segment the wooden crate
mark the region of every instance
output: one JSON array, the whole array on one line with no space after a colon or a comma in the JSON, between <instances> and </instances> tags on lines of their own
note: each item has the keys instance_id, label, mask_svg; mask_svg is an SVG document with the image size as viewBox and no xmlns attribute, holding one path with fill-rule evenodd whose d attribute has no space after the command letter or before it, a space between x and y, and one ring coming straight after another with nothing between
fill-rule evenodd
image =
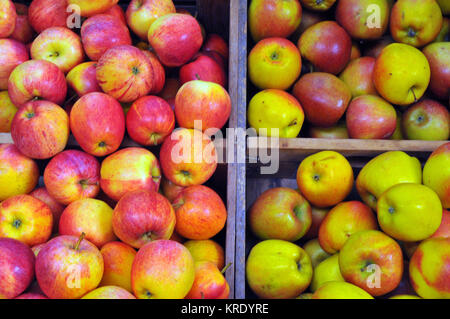
<instances>
[{"instance_id":1,"label":"wooden crate","mask_svg":"<svg viewBox=\"0 0 450 319\"><path fill-rule=\"evenodd\" d=\"M243 7L243 1L235 0L174 0L175 5L179 8L184 8L195 14L208 33L216 33L228 40L230 49L229 66L229 77L228 89L232 102L232 110L228 126L233 128L238 126L245 127L246 123L242 122L241 109L237 107L241 100L245 101L245 85L240 84L239 79L245 79L246 57L246 48L241 44L246 42L246 1ZM238 173L238 169L245 170L245 164L239 164L220 164L215 174L206 184L217 191L227 205L228 217L225 229L214 238L225 247L225 264L232 263L226 272L225 276L230 286L230 299L234 299L235 275L235 250L236 208L240 205L236 204ZM237 143L226 144L226 140L215 140L216 148L220 148L223 154L230 152L236 153ZM10 134L0 132L0 144L13 142ZM135 146L142 147L129 139L125 138L120 148ZM70 149L79 148L78 144L72 136L67 144ZM119 4L125 9L131 0L120 0ZM32 0L18 0L18 2L29 5ZM42 169L48 161L38 161ZM150 148L151 151L157 153L157 149Z\"/></svg>"}]
</instances>

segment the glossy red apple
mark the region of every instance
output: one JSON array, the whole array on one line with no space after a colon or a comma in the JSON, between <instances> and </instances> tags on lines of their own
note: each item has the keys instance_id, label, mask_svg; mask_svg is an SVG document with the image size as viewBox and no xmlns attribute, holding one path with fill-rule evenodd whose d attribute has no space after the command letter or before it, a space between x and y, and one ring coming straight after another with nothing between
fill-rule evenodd
<instances>
[{"instance_id":1,"label":"glossy red apple","mask_svg":"<svg viewBox=\"0 0 450 319\"><path fill-rule=\"evenodd\" d=\"M215 264L209 261L195 261L195 279L191 289L185 298L186 299L228 299L230 289L228 284L221 270L219 270Z\"/></svg>"},{"instance_id":2,"label":"glossy red apple","mask_svg":"<svg viewBox=\"0 0 450 319\"><path fill-rule=\"evenodd\" d=\"M148 50L143 50L142 52L146 55L150 62L152 66L154 75L153 82L153 86L149 93L150 94L159 94L162 90L164 88L166 75L165 70L163 66L156 55L156 54Z\"/></svg>"},{"instance_id":3,"label":"glossy red apple","mask_svg":"<svg viewBox=\"0 0 450 319\"><path fill-rule=\"evenodd\" d=\"M33 28L36 32L40 33L46 29L52 27L56 26L63 27L67 26L67 19L70 13L66 11L67 9L67 0L33 0L30 5L28 15L29 22Z\"/></svg>"},{"instance_id":4,"label":"glossy red apple","mask_svg":"<svg viewBox=\"0 0 450 319\"><path fill-rule=\"evenodd\" d=\"M29 54L25 45L15 40L9 39L0 39L0 90L6 90L8 87L8 80L11 73L16 67L29 59Z\"/></svg>"},{"instance_id":5,"label":"glossy red apple","mask_svg":"<svg viewBox=\"0 0 450 319\"><path fill-rule=\"evenodd\" d=\"M181 84L191 81L196 80L200 80L212 82L216 83L226 88L227 81L227 77L223 68L212 58L204 54L198 54L193 61L181 67L179 76Z\"/></svg>"},{"instance_id":6,"label":"glossy red apple","mask_svg":"<svg viewBox=\"0 0 450 319\"><path fill-rule=\"evenodd\" d=\"M204 44L203 47L203 51L213 51L218 53L226 60L224 61L228 61L229 55L229 47L226 41L220 36L216 34L208 34Z\"/></svg>"},{"instance_id":7,"label":"glossy red apple","mask_svg":"<svg viewBox=\"0 0 450 319\"><path fill-rule=\"evenodd\" d=\"M35 32L32 28L28 20L28 8L26 5L19 3L14 3L16 10L17 15L15 28L13 32L10 36L11 39L14 39L25 44L30 43L33 38Z\"/></svg>"},{"instance_id":8,"label":"glossy red apple","mask_svg":"<svg viewBox=\"0 0 450 319\"><path fill-rule=\"evenodd\" d=\"M425 55L430 65L431 75L429 88L438 98L443 99L448 99L450 96L450 42L437 42L428 45L422 51Z\"/></svg>"}]
</instances>

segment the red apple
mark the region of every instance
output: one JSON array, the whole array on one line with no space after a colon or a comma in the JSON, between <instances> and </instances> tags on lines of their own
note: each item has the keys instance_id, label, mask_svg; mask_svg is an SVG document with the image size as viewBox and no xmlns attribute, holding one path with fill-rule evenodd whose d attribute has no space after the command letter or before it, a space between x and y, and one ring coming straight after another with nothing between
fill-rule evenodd
<instances>
[{"instance_id":1,"label":"red apple","mask_svg":"<svg viewBox=\"0 0 450 319\"><path fill-rule=\"evenodd\" d=\"M129 26L133 31L136 34L143 40L147 40L148 32L150 27L157 18L171 13L175 13L176 9L174 5L172 0L132 0L129 5L126 12L127 21Z\"/></svg>"},{"instance_id":2,"label":"red apple","mask_svg":"<svg viewBox=\"0 0 450 319\"><path fill-rule=\"evenodd\" d=\"M98 84L96 77L96 62L88 62L82 63L73 68L67 75L66 78L68 86L75 91L76 94L81 97L86 94L94 92L103 92Z\"/></svg>"},{"instance_id":3,"label":"red apple","mask_svg":"<svg viewBox=\"0 0 450 319\"><path fill-rule=\"evenodd\" d=\"M108 155L116 151L121 144L125 133L125 119L123 110L120 104L115 99L104 93L95 92L84 95L74 105L70 113L70 124L73 135L84 151L92 155L100 157Z\"/></svg>"},{"instance_id":4,"label":"red apple","mask_svg":"<svg viewBox=\"0 0 450 319\"><path fill-rule=\"evenodd\" d=\"M227 219L227 210L220 196L213 190L207 186L199 185L186 187L176 198L172 204L175 209L176 219L175 229L178 234L188 239L203 240L210 239L219 233L223 228Z\"/></svg>"},{"instance_id":5,"label":"red apple","mask_svg":"<svg viewBox=\"0 0 450 319\"><path fill-rule=\"evenodd\" d=\"M15 28L13 33L10 36L11 39L14 39L25 44L29 43L33 39L34 31L29 23L28 18L28 8L26 5L19 3L14 3L16 10L17 15Z\"/></svg>"},{"instance_id":6,"label":"red apple","mask_svg":"<svg viewBox=\"0 0 450 319\"><path fill-rule=\"evenodd\" d=\"M36 277L40 287L45 294L52 299L78 299L98 286L101 280L104 269L104 264L101 253L93 244L88 241L83 239L84 233L79 238L72 236L59 236L49 241L41 250L36 259Z\"/></svg>"},{"instance_id":7,"label":"red apple","mask_svg":"<svg viewBox=\"0 0 450 319\"><path fill-rule=\"evenodd\" d=\"M37 159L46 159L51 158L65 149L69 136L69 118L64 109L54 103L42 100L38 100L29 102L19 109L13 120L11 128L11 135L15 144L22 153L29 157Z\"/></svg>"},{"instance_id":8,"label":"red apple","mask_svg":"<svg viewBox=\"0 0 450 319\"><path fill-rule=\"evenodd\" d=\"M164 65L171 67L181 66L187 62L198 52L202 45L203 38L200 26L196 19L190 15L173 13L158 18L151 26L148 33L148 39L150 44L153 48L161 61Z\"/></svg>"},{"instance_id":9,"label":"red apple","mask_svg":"<svg viewBox=\"0 0 450 319\"><path fill-rule=\"evenodd\" d=\"M28 15L29 22L33 28L36 32L40 33L46 29L52 27L56 26L63 27L67 26L67 19L70 13L66 11L67 9L67 0L33 0L30 5Z\"/></svg>"},{"instance_id":10,"label":"red apple","mask_svg":"<svg viewBox=\"0 0 450 319\"><path fill-rule=\"evenodd\" d=\"M200 52L196 55L203 55L208 57L214 60L223 70L227 70L227 67L228 61L223 58L221 54L215 51L206 51L204 50Z\"/></svg>"},{"instance_id":11,"label":"red apple","mask_svg":"<svg viewBox=\"0 0 450 319\"><path fill-rule=\"evenodd\" d=\"M391 137L395 130L397 125L397 115L393 106L381 98L375 95L362 95L352 100L352 101L348 107L346 115L346 123L350 138L363 139L385 139Z\"/></svg>"},{"instance_id":12,"label":"red apple","mask_svg":"<svg viewBox=\"0 0 450 319\"><path fill-rule=\"evenodd\" d=\"M181 128L175 130L170 136L166 138L161 148L160 153L161 167L165 177L176 185L183 186L199 185L205 183L214 173L217 167L217 156L215 146L209 137L197 130Z\"/></svg>"},{"instance_id":13,"label":"red apple","mask_svg":"<svg viewBox=\"0 0 450 319\"><path fill-rule=\"evenodd\" d=\"M99 192L100 165L96 158L91 155L85 153L77 150L67 150L54 157L47 165L44 172L44 182L49 194L59 202L66 205L83 198L95 198Z\"/></svg>"},{"instance_id":14,"label":"red apple","mask_svg":"<svg viewBox=\"0 0 450 319\"><path fill-rule=\"evenodd\" d=\"M55 200L48 192L45 187L40 187L31 192L30 195L37 199L38 199L45 203L50 209L52 213L53 217L53 232L55 233L58 231L60 218L65 208L65 206Z\"/></svg>"},{"instance_id":15,"label":"red apple","mask_svg":"<svg viewBox=\"0 0 450 319\"><path fill-rule=\"evenodd\" d=\"M303 75L298 82L294 85L293 94L299 101L305 112L307 120L314 125L325 127L330 127L335 125L344 114L352 97L351 92L347 85L342 80L331 74L319 72L315 72Z\"/></svg>"},{"instance_id":16,"label":"red apple","mask_svg":"<svg viewBox=\"0 0 450 319\"><path fill-rule=\"evenodd\" d=\"M229 55L229 48L227 42L220 36L216 34L208 34L208 35L203 46L203 51L211 51L219 53L223 58L226 61L228 61Z\"/></svg>"},{"instance_id":17,"label":"red apple","mask_svg":"<svg viewBox=\"0 0 450 319\"><path fill-rule=\"evenodd\" d=\"M450 238L450 211L444 209L443 211L442 220L440 225L438 229L430 238L440 237L449 238Z\"/></svg>"},{"instance_id":18,"label":"red apple","mask_svg":"<svg viewBox=\"0 0 450 319\"><path fill-rule=\"evenodd\" d=\"M137 299L131 293L124 289L120 287L114 286L105 286L96 289L83 296L81 299L90 299L99 300L104 299L108 300L121 299Z\"/></svg>"},{"instance_id":19,"label":"red apple","mask_svg":"<svg viewBox=\"0 0 450 319\"><path fill-rule=\"evenodd\" d=\"M112 285L121 287L132 293L131 280L131 271L133 262L136 254L136 250L124 243L117 241L105 244L101 249L104 262L104 274L100 286L108 286Z\"/></svg>"},{"instance_id":20,"label":"red apple","mask_svg":"<svg viewBox=\"0 0 450 319\"><path fill-rule=\"evenodd\" d=\"M29 299L33 300L44 299L48 299L45 295L37 293L25 293L13 299Z\"/></svg>"},{"instance_id":21,"label":"red apple","mask_svg":"<svg viewBox=\"0 0 450 319\"><path fill-rule=\"evenodd\" d=\"M98 60L96 76L99 84L103 91L119 101L120 102L132 102L143 96L147 95L154 87L154 74L151 62L141 50L130 45L120 45L110 49Z\"/></svg>"},{"instance_id":22,"label":"red apple","mask_svg":"<svg viewBox=\"0 0 450 319\"><path fill-rule=\"evenodd\" d=\"M433 43L425 47L423 51L429 63L431 72L430 86L429 87L434 94L441 99L448 99L450 95L450 42L436 42L438 43Z\"/></svg>"},{"instance_id":23,"label":"red apple","mask_svg":"<svg viewBox=\"0 0 450 319\"><path fill-rule=\"evenodd\" d=\"M0 90L6 90L8 87L8 80L11 73L16 67L29 59L29 55L27 49L25 45L15 40L9 39L0 39Z\"/></svg>"},{"instance_id":24,"label":"red apple","mask_svg":"<svg viewBox=\"0 0 450 319\"><path fill-rule=\"evenodd\" d=\"M316 69L316 71L320 71L335 74L340 73L345 67L350 60L352 44L351 39L347 32L334 21L324 21L313 25L304 31L298 42L298 46L302 57L311 62Z\"/></svg>"},{"instance_id":25,"label":"red apple","mask_svg":"<svg viewBox=\"0 0 450 319\"><path fill-rule=\"evenodd\" d=\"M66 97L67 91L67 86L64 74L55 64L44 60L31 60L23 63L18 66L11 72L8 83L8 92L13 103L18 107L22 107L28 102L34 99L41 99L49 101L59 105L62 105Z\"/></svg>"},{"instance_id":26,"label":"red apple","mask_svg":"<svg viewBox=\"0 0 450 319\"><path fill-rule=\"evenodd\" d=\"M34 276L35 258L33 253L29 247L22 243L14 239L8 238L0 238L0 288L0 299L11 299L16 297L26 290L31 283Z\"/></svg>"},{"instance_id":27,"label":"red apple","mask_svg":"<svg viewBox=\"0 0 450 319\"><path fill-rule=\"evenodd\" d=\"M214 263L207 261L199 261L195 263L195 279L191 289L184 299L228 299L230 289L228 284L224 276Z\"/></svg>"},{"instance_id":28,"label":"red apple","mask_svg":"<svg viewBox=\"0 0 450 319\"><path fill-rule=\"evenodd\" d=\"M154 74L154 79L153 86L149 93L152 94L157 94L161 92L164 87L165 83L165 70L163 66L156 55L156 54L148 50L143 50L142 52L146 55L150 62L152 66Z\"/></svg>"},{"instance_id":29,"label":"red apple","mask_svg":"<svg viewBox=\"0 0 450 319\"><path fill-rule=\"evenodd\" d=\"M84 17L90 17L94 15L100 14L109 9L115 5L120 1L118 0L94 0L96 1L88 0L67 0L67 4L70 5L77 5L80 10L80 15Z\"/></svg>"},{"instance_id":30,"label":"red apple","mask_svg":"<svg viewBox=\"0 0 450 319\"><path fill-rule=\"evenodd\" d=\"M32 191L37 185L39 178L39 168L36 163L31 159L22 154L14 144L0 144L0 202L15 195L26 194Z\"/></svg>"},{"instance_id":31,"label":"red apple","mask_svg":"<svg viewBox=\"0 0 450 319\"><path fill-rule=\"evenodd\" d=\"M196 80L200 80L212 82L216 83L222 86L222 87L226 87L227 82L227 78L224 69L213 59L204 54L199 53L196 57L195 56L193 61L181 67L179 76L181 84L191 81Z\"/></svg>"},{"instance_id":32,"label":"red apple","mask_svg":"<svg viewBox=\"0 0 450 319\"><path fill-rule=\"evenodd\" d=\"M175 126L175 115L170 105L161 98L154 96L147 96L141 98L134 102L127 114L126 121L127 130L129 135L133 140L142 145L148 146L161 144L164 140L173 130Z\"/></svg>"},{"instance_id":33,"label":"red apple","mask_svg":"<svg viewBox=\"0 0 450 319\"><path fill-rule=\"evenodd\" d=\"M132 43L130 34L128 28L115 17L105 14L100 14L88 18L83 24L81 30L81 38L86 55L93 61L98 61L108 49L121 45L131 45Z\"/></svg>"},{"instance_id":34,"label":"red apple","mask_svg":"<svg viewBox=\"0 0 450 319\"><path fill-rule=\"evenodd\" d=\"M1 18L0 23L0 38L6 38L10 36L14 31L16 24L17 13L13 2L9 0L0 0L0 14Z\"/></svg>"},{"instance_id":35,"label":"red apple","mask_svg":"<svg viewBox=\"0 0 450 319\"><path fill-rule=\"evenodd\" d=\"M127 26L127 22L124 10L122 8L119 4L116 4L109 9L103 12L103 14L111 15L121 22L126 26Z\"/></svg>"},{"instance_id":36,"label":"red apple","mask_svg":"<svg viewBox=\"0 0 450 319\"><path fill-rule=\"evenodd\" d=\"M231 113L231 98L225 89L217 83L195 80L186 83L180 88L177 94L175 102L175 114L178 124L182 127L191 129L196 128L195 121L201 121L199 129L204 131L208 130L208 135L214 134L224 126L228 120Z\"/></svg>"},{"instance_id":37,"label":"red apple","mask_svg":"<svg viewBox=\"0 0 450 319\"><path fill-rule=\"evenodd\" d=\"M424 99L408 108L402 117L402 127L405 138L413 140L448 140L450 136L450 113L446 107L438 102L430 99Z\"/></svg>"},{"instance_id":38,"label":"red apple","mask_svg":"<svg viewBox=\"0 0 450 319\"><path fill-rule=\"evenodd\" d=\"M29 195L19 195L8 198L0 204L0 238L4 237L16 239L31 247L32 246L47 242L52 232L53 222L53 216L49 207L43 202Z\"/></svg>"},{"instance_id":39,"label":"red apple","mask_svg":"<svg viewBox=\"0 0 450 319\"><path fill-rule=\"evenodd\" d=\"M172 235L175 225L176 219L174 210L171 204L165 197L154 191L138 190L139 191L130 192L123 196L114 209L113 218L113 225L114 233L118 236L120 240L133 247L140 248L149 242L161 239L169 239Z\"/></svg>"},{"instance_id":40,"label":"red apple","mask_svg":"<svg viewBox=\"0 0 450 319\"><path fill-rule=\"evenodd\" d=\"M339 76L339 78L347 84L350 89L352 93L353 98L366 94L377 95L377 92L373 82L373 71L375 63L375 58L369 57L362 57L351 61Z\"/></svg>"},{"instance_id":41,"label":"red apple","mask_svg":"<svg viewBox=\"0 0 450 319\"><path fill-rule=\"evenodd\" d=\"M172 182L164 177L163 177L161 181L161 186L162 194L172 203L185 187L176 185Z\"/></svg>"}]
</instances>

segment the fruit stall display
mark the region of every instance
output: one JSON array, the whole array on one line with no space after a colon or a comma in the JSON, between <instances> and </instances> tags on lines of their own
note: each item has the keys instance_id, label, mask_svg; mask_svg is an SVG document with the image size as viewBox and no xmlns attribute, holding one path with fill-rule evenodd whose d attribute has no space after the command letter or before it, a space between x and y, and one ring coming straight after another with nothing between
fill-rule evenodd
<instances>
[{"instance_id":1,"label":"fruit stall display","mask_svg":"<svg viewBox=\"0 0 450 319\"><path fill-rule=\"evenodd\" d=\"M234 298L236 166L227 164L219 155L226 157L226 151L234 152L234 145L225 145L226 127L237 127L237 80L239 68L237 21L238 1L106 0L99 1L71 0L46 0L18 1L0 0L0 256L0 298L40 299L49 298L123 299L142 298ZM187 164L173 159L174 148L183 146L184 154L196 158ZM205 131L212 128L223 131L225 138L212 140ZM199 161L194 153L199 143L203 155ZM195 120L203 121L200 130L194 130Z\"/></svg>"},{"instance_id":2,"label":"fruit stall display","mask_svg":"<svg viewBox=\"0 0 450 319\"><path fill-rule=\"evenodd\" d=\"M257 133L247 140L246 180L241 181L246 213L236 216L236 282L246 283L235 287L236 298L379 298L396 297L450 298L448 264L450 249L448 221L450 173L449 114L450 81L449 2L432 0L373 0L289 1L249 0L247 10L248 19L246 125ZM265 173L273 164L278 160L274 174Z\"/></svg>"}]
</instances>

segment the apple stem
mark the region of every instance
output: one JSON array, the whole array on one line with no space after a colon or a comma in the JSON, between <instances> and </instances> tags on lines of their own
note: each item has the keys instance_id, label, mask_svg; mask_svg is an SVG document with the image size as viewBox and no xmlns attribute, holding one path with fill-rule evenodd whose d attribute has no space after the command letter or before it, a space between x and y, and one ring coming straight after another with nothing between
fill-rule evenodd
<instances>
[{"instance_id":1,"label":"apple stem","mask_svg":"<svg viewBox=\"0 0 450 319\"><path fill-rule=\"evenodd\" d=\"M223 275L232 264L231 262L227 264L221 271L221 272Z\"/></svg>"},{"instance_id":2,"label":"apple stem","mask_svg":"<svg viewBox=\"0 0 450 319\"><path fill-rule=\"evenodd\" d=\"M74 248L77 252L79 249L79 247L83 239L85 238L86 234L83 232L82 232Z\"/></svg>"},{"instance_id":3,"label":"apple stem","mask_svg":"<svg viewBox=\"0 0 450 319\"><path fill-rule=\"evenodd\" d=\"M414 97L414 102L417 102L417 97L416 96L413 88L410 89Z\"/></svg>"}]
</instances>

